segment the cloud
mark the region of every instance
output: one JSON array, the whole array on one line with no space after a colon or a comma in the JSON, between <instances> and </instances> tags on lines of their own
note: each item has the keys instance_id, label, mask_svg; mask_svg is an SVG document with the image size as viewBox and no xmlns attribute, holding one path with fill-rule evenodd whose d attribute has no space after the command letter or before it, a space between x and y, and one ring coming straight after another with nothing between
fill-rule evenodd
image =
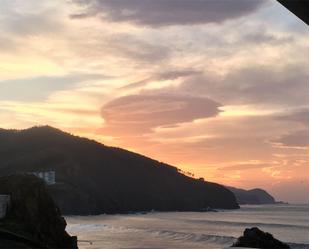
<instances>
[{"instance_id":1,"label":"cloud","mask_svg":"<svg viewBox=\"0 0 309 249\"><path fill-rule=\"evenodd\" d=\"M2 3L1 1L0 20L0 27L1 31L0 38L0 47L1 53L11 53L17 50L28 49L27 39L31 40L35 37L40 36L51 35L55 36L56 32L59 36L65 28L64 22L59 21L61 20L56 11L50 10L41 10L36 6L36 13L27 12L23 12L22 10L14 8L14 4L6 9L7 10L2 10Z\"/></svg>"},{"instance_id":2,"label":"cloud","mask_svg":"<svg viewBox=\"0 0 309 249\"><path fill-rule=\"evenodd\" d=\"M51 18L50 16L45 13L41 13L36 15L32 14L24 15L19 14L19 15L15 14L14 16L5 19L6 21L6 25L5 25L8 32L11 32L22 36L23 35L35 35L45 33L50 33L61 30L61 25L56 20Z\"/></svg>"},{"instance_id":3,"label":"cloud","mask_svg":"<svg viewBox=\"0 0 309 249\"><path fill-rule=\"evenodd\" d=\"M89 80L96 79L106 78L107 76L96 74L71 74L60 76L46 76L31 78L20 79L6 80L0 81L0 100L21 101L26 101L28 102L44 100L53 92L72 88L78 83Z\"/></svg>"},{"instance_id":4,"label":"cloud","mask_svg":"<svg viewBox=\"0 0 309 249\"><path fill-rule=\"evenodd\" d=\"M99 111L94 109L81 109L75 108L71 107L73 108L50 108L50 110L67 114L71 115L82 116L94 116L99 115ZM47 107L46 109L48 109Z\"/></svg>"},{"instance_id":5,"label":"cloud","mask_svg":"<svg viewBox=\"0 0 309 249\"><path fill-rule=\"evenodd\" d=\"M11 34L19 36L48 34L57 32L64 29L64 24L61 20L60 11L56 11L51 7L43 7L44 3L39 3L31 10L26 8L27 4L31 7L31 3L24 4L22 3L14 3L11 5L9 4L4 10L0 9L0 26L4 32L5 31L6 35Z\"/></svg>"},{"instance_id":6,"label":"cloud","mask_svg":"<svg viewBox=\"0 0 309 249\"><path fill-rule=\"evenodd\" d=\"M309 148L309 130L300 130L302 131L298 131L288 134L281 136L279 139L272 141L284 147L299 148Z\"/></svg>"},{"instance_id":7,"label":"cloud","mask_svg":"<svg viewBox=\"0 0 309 249\"><path fill-rule=\"evenodd\" d=\"M162 44L157 44L153 42L146 41L146 40L135 35L129 34L123 34L119 33L117 34L113 34L105 40L105 46L108 46L112 53L117 56L130 58L139 61L146 62L144 61L151 62L158 62L168 58L170 54L170 48ZM97 42L102 42L102 39Z\"/></svg>"},{"instance_id":8,"label":"cloud","mask_svg":"<svg viewBox=\"0 0 309 249\"><path fill-rule=\"evenodd\" d=\"M78 32L72 37L70 37L68 41L71 45L70 49L84 67L91 65L91 63L102 65L106 68L118 66L118 62L121 69L120 76L124 71L129 70L133 67L135 71L134 74L138 74L138 72L148 67L153 67L169 60L172 54L171 48L164 44L158 43L154 40L150 40L143 36L143 35L127 32L106 31L102 34L102 30L93 28L92 31L86 32L87 38L85 39L79 39L81 34L85 31ZM85 59L90 60L89 64L84 64ZM67 60L73 60L70 56Z\"/></svg>"},{"instance_id":9,"label":"cloud","mask_svg":"<svg viewBox=\"0 0 309 249\"><path fill-rule=\"evenodd\" d=\"M238 42L245 43L261 45L267 44L276 45L280 45L294 42L294 37L290 35L285 35L281 36L273 34L269 32L264 28L266 27L258 28L258 27L253 30L250 30L250 32L246 33L241 36L240 37L240 41Z\"/></svg>"},{"instance_id":10,"label":"cloud","mask_svg":"<svg viewBox=\"0 0 309 249\"><path fill-rule=\"evenodd\" d=\"M197 71L190 69L184 69L180 70L171 70L154 74L153 76L143 80L131 83L120 88L123 90L133 89L145 86L145 84L146 86L149 82L154 81L175 80L181 78L190 77L188 76L198 75L202 73L201 71Z\"/></svg>"},{"instance_id":11,"label":"cloud","mask_svg":"<svg viewBox=\"0 0 309 249\"><path fill-rule=\"evenodd\" d=\"M253 65L235 70L232 71L223 76L209 73L210 74L199 75L185 79L180 86L179 91L185 92L189 91L199 95L209 96L212 98L216 99L226 105L233 105L252 104L274 106L286 106L290 107L295 106L302 105L307 102L309 98L308 83L309 74L307 69L300 65L289 65L281 67L270 68L266 66Z\"/></svg>"},{"instance_id":12,"label":"cloud","mask_svg":"<svg viewBox=\"0 0 309 249\"><path fill-rule=\"evenodd\" d=\"M106 133L119 135L134 133L141 134L150 132L152 128L169 125L194 121L192 120L216 116L219 114L219 110L220 104L207 98L203 98L187 96L167 95L148 95L131 95L118 98L104 105L101 110L102 116L107 124L104 129Z\"/></svg>"},{"instance_id":13,"label":"cloud","mask_svg":"<svg viewBox=\"0 0 309 249\"><path fill-rule=\"evenodd\" d=\"M15 40L7 38L2 35L4 34L0 35L0 49L1 53L11 53L19 49L20 44L15 41Z\"/></svg>"},{"instance_id":14,"label":"cloud","mask_svg":"<svg viewBox=\"0 0 309 249\"><path fill-rule=\"evenodd\" d=\"M298 110L291 113L287 115L282 115L278 117L278 120L289 121L297 122L303 124L307 126L309 126L309 109L305 108L305 109Z\"/></svg>"},{"instance_id":15,"label":"cloud","mask_svg":"<svg viewBox=\"0 0 309 249\"><path fill-rule=\"evenodd\" d=\"M74 2L84 7L85 8L84 12L77 14L71 16L74 18L82 18L92 16L99 16L106 20L114 22L130 22L139 25L143 25L155 27L175 25L187 25L211 23L220 23L230 19L238 18L256 11L267 1L265 0L234 0L230 1L222 0L211 1L207 0L139 0L71 0Z\"/></svg>"},{"instance_id":16,"label":"cloud","mask_svg":"<svg viewBox=\"0 0 309 249\"><path fill-rule=\"evenodd\" d=\"M229 166L226 166L218 168L218 170L229 171L234 171L234 170L238 171L249 170L258 169L262 169L270 166L269 164L261 163L246 163L242 164L238 164Z\"/></svg>"}]
</instances>

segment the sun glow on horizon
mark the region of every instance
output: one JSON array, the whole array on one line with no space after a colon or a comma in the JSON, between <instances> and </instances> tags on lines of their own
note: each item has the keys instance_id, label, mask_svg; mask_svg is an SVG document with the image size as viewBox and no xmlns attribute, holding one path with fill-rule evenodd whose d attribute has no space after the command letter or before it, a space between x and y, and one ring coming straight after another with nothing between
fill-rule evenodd
<instances>
[{"instance_id":1,"label":"sun glow on horizon","mask_svg":"<svg viewBox=\"0 0 309 249\"><path fill-rule=\"evenodd\" d=\"M121 147L178 167L185 172L191 172L198 178L243 188L264 187L282 201L307 201L309 154L309 89L308 85L309 71L309 33L307 27L274 0L251 1L236 8L223 7L219 9L205 1L199 1L199 8L187 2L185 9L180 5L170 14L165 13L173 4L171 0L162 1L151 10L145 5L137 5L129 1L121 3L87 0L58 1L46 0L41 1L3 0L0 12L0 26L3 31L0 37L0 127L21 129L37 125L47 124L77 135L89 138L110 146Z\"/></svg>"}]
</instances>

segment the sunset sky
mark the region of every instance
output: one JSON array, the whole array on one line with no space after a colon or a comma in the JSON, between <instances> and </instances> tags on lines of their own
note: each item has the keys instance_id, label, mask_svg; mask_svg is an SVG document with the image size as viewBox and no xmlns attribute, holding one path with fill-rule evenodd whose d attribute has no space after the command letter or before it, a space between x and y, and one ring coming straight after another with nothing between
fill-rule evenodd
<instances>
[{"instance_id":1,"label":"sunset sky","mask_svg":"<svg viewBox=\"0 0 309 249\"><path fill-rule=\"evenodd\" d=\"M94 139L108 145L122 147L179 167L207 180L244 188L262 187L268 190L279 200L294 202L309 202L309 27L274 0L63 0L1 0L0 21L0 127L24 129L36 125L50 125L74 134Z\"/></svg>"}]
</instances>

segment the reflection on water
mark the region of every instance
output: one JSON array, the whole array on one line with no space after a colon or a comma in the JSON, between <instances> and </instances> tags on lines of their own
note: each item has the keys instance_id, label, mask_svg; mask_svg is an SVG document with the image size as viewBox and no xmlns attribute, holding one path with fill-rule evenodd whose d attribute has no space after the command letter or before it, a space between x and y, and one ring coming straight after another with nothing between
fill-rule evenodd
<instances>
[{"instance_id":1,"label":"reflection on water","mask_svg":"<svg viewBox=\"0 0 309 249\"><path fill-rule=\"evenodd\" d=\"M210 249L225 248L231 246L235 239L241 235L245 228L250 227L257 226L263 230L271 233L277 238L291 244L292 248L298 248L309 249L309 205L263 205L261 206L242 206L240 210L222 211L216 213L210 212L206 213L186 212L157 213L126 215L109 215L78 217L67 217L68 225L68 231L72 234L78 236L80 241L79 245L81 249L182 249L195 249L206 248Z\"/></svg>"}]
</instances>

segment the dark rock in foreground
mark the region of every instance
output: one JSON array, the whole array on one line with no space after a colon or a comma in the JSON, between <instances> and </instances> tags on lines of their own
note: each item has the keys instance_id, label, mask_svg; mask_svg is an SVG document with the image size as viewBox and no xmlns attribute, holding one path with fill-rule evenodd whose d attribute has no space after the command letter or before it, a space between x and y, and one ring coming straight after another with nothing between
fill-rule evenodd
<instances>
[{"instance_id":1,"label":"dark rock in foreground","mask_svg":"<svg viewBox=\"0 0 309 249\"><path fill-rule=\"evenodd\" d=\"M0 177L0 194L10 196L10 202L5 217L0 220L0 248L46 248L77 249L77 238L69 236L65 230L66 226L66 222L61 215L59 210L55 204L46 187L44 182L40 179L34 176L26 175L15 175L15 176Z\"/></svg>"},{"instance_id":2,"label":"dark rock in foreground","mask_svg":"<svg viewBox=\"0 0 309 249\"><path fill-rule=\"evenodd\" d=\"M233 247L247 247L252 248L271 249L290 249L289 245L286 244L276 239L269 233L264 232L259 229L255 227L250 229L247 228L244 232L243 236L240 237L233 245Z\"/></svg>"}]
</instances>

